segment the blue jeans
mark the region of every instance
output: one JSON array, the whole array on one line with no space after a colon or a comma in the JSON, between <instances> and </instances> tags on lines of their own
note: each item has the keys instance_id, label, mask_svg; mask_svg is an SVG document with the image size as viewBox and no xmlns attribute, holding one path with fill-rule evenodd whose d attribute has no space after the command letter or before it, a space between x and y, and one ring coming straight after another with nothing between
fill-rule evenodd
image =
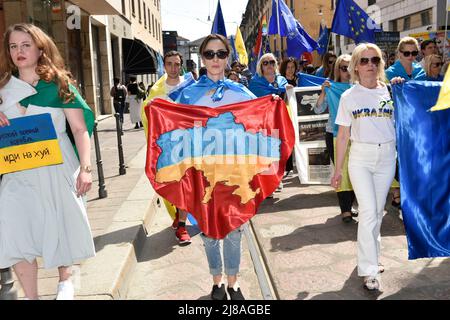
<instances>
[{"instance_id":1,"label":"blue jeans","mask_svg":"<svg viewBox=\"0 0 450 320\"><path fill-rule=\"evenodd\" d=\"M228 276L238 275L241 255L241 241L242 233L241 226L228 234L225 238L221 240L210 238L201 233L201 237L204 243L211 276L220 275L222 274L222 259L220 241L223 241L223 252L225 268L225 274Z\"/></svg>"}]
</instances>

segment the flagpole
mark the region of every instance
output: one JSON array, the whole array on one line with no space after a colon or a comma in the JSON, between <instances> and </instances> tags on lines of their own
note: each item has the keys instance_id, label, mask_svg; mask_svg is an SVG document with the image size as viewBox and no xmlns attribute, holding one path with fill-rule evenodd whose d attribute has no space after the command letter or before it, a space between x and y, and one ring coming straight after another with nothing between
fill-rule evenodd
<instances>
[{"instance_id":1,"label":"flagpole","mask_svg":"<svg viewBox=\"0 0 450 320\"><path fill-rule=\"evenodd\" d=\"M276 2L277 19L277 24L278 36L280 43L280 48L282 47L281 42L282 41L280 32L280 28L279 13L279 0L275 0ZM276 53L277 52L277 48L275 48ZM279 58L281 54L281 52L280 51L280 53ZM281 51L281 49L279 50Z\"/></svg>"},{"instance_id":2,"label":"flagpole","mask_svg":"<svg viewBox=\"0 0 450 320\"><path fill-rule=\"evenodd\" d=\"M445 30L444 35L444 51L443 55L444 61L446 61L448 60L447 51L447 45L446 45L448 40L447 36L448 24L449 8L450 5L449 0L446 1L446 6L445 10L446 14Z\"/></svg>"}]
</instances>

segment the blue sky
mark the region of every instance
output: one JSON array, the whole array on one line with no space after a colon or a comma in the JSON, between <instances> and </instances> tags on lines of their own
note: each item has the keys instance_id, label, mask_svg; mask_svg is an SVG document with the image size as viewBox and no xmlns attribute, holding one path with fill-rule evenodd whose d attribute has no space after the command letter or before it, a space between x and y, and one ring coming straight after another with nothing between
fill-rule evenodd
<instances>
[{"instance_id":1,"label":"blue sky","mask_svg":"<svg viewBox=\"0 0 450 320\"><path fill-rule=\"evenodd\" d=\"M176 30L178 35L186 38L192 41L209 34L211 30L212 24L217 6L218 0L161 0L162 27L163 31L171 31ZM221 5L227 31L227 35L235 35L237 27L240 23L247 4L248 0L221 0ZM211 21L207 21L209 14Z\"/></svg>"}]
</instances>

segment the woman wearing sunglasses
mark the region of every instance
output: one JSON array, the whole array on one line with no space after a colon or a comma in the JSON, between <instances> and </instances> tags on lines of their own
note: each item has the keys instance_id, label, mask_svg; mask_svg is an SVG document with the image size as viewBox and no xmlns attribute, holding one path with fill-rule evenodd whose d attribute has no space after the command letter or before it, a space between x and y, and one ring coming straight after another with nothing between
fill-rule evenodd
<instances>
[{"instance_id":1,"label":"woman wearing sunglasses","mask_svg":"<svg viewBox=\"0 0 450 320\"><path fill-rule=\"evenodd\" d=\"M409 37L405 37L400 40L397 48L397 52L399 59L391 66L386 70L386 76L390 82L393 78L400 77L406 80L425 80L426 76L425 72L419 63L416 62L416 59L419 53L419 46L418 42L415 38Z\"/></svg>"},{"instance_id":2,"label":"woman wearing sunglasses","mask_svg":"<svg viewBox=\"0 0 450 320\"><path fill-rule=\"evenodd\" d=\"M441 70L444 65L443 60L441 56L435 54L431 54L431 55L425 57L425 69L427 77L426 80L431 81L443 81L443 77L441 74Z\"/></svg>"},{"instance_id":3,"label":"woman wearing sunglasses","mask_svg":"<svg viewBox=\"0 0 450 320\"><path fill-rule=\"evenodd\" d=\"M271 53L265 53L260 59L257 64L256 73L250 81L249 88L257 97L261 97L266 95L273 94L280 96L283 99L287 88L293 87L289 85L285 77L281 76L278 71L278 65L275 56Z\"/></svg>"},{"instance_id":4,"label":"woman wearing sunglasses","mask_svg":"<svg viewBox=\"0 0 450 320\"><path fill-rule=\"evenodd\" d=\"M348 169L350 178L359 206L359 219L357 236L358 258L358 275L364 278L364 287L369 290L379 290L379 272L383 272L379 266L380 244L381 239L380 230L386 198L395 174L396 140L393 115L393 103L385 82L384 65L381 50L375 44L365 43L357 46L354 51L349 66L351 81L356 85L342 94L335 123L339 125L336 146L336 163L335 172L331 180L331 185L337 189L341 184L344 160L349 138L351 142Z\"/></svg>"},{"instance_id":5,"label":"woman wearing sunglasses","mask_svg":"<svg viewBox=\"0 0 450 320\"><path fill-rule=\"evenodd\" d=\"M327 78L329 77L331 72L332 72L333 66L336 60L336 56L335 54L331 52L327 52L323 57L321 67L318 68L315 73L316 76L321 77Z\"/></svg>"},{"instance_id":6,"label":"woman wearing sunglasses","mask_svg":"<svg viewBox=\"0 0 450 320\"><path fill-rule=\"evenodd\" d=\"M198 82L184 89L176 102L184 104L205 106L214 108L229 104L241 102L256 98L244 85L225 78L225 69L231 49L226 38L218 34L211 34L205 38L200 47L199 51L202 57L202 61L206 68L206 74L199 78ZM227 290L231 300L245 300L237 282L237 274L239 270L241 254L241 245L242 229L245 226L241 226L228 234L223 240L223 257L225 265L225 273L227 276L228 287L226 291L222 277L222 256L220 246L220 240L209 237L202 233L200 234L203 241L211 275L213 276L213 285L211 296L212 300L227 300Z\"/></svg>"},{"instance_id":7,"label":"woman wearing sunglasses","mask_svg":"<svg viewBox=\"0 0 450 320\"><path fill-rule=\"evenodd\" d=\"M335 163L334 148L334 139L337 135L338 127L335 123L339 102L340 99L336 99L334 95L330 96L326 94L330 87L334 85L334 92L342 93L350 88L350 74L348 69L351 58L347 53L338 57L329 78L336 82L332 84L327 79L322 86L322 91L315 106L314 111L318 114L325 112L328 108L329 112L329 118L326 127L326 135L325 139L327 148L332 162ZM353 221L352 217L357 215L356 211L352 211L352 206L355 199L355 195L348 182L337 191L337 195L339 204L341 210L342 222L349 223ZM348 171L345 164L343 170L344 181L348 181Z\"/></svg>"}]
</instances>

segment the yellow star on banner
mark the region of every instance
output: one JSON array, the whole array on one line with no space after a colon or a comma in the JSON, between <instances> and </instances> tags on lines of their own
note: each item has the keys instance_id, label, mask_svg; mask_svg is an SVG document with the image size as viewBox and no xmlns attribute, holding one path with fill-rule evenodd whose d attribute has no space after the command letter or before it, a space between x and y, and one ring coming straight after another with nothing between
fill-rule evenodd
<instances>
[{"instance_id":1,"label":"yellow star on banner","mask_svg":"<svg viewBox=\"0 0 450 320\"><path fill-rule=\"evenodd\" d=\"M349 20L349 24L352 24L352 20Z\"/></svg>"},{"instance_id":2,"label":"yellow star on banner","mask_svg":"<svg viewBox=\"0 0 450 320\"><path fill-rule=\"evenodd\" d=\"M430 109L430 111L435 111L449 109L450 107L450 68L448 68L441 88L437 103L435 106Z\"/></svg>"},{"instance_id":3,"label":"yellow star on banner","mask_svg":"<svg viewBox=\"0 0 450 320\"><path fill-rule=\"evenodd\" d=\"M365 21L365 19L364 18L359 19L362 20L360 21L364 23Z\"/></svg>"},{"instance_id":4,"label":"yellow star on banner","mask_svg":"<svg viewBox=\"0 0 450 320\"><path fill-rule=\"evenodd\" d=\"M352 6L350 7L353 12L354 10L354 6Z\"/></svg>"},{"instance_id":5,"label":"yellow star on banner","mask_svg":"<svg viewBox=\"0 0 450 320\"><path fill-rule=\"evenodd\" d=\"M352 26L351 30L354 31L354 28Z\"/></svg>"},{"instance_id":6,"label":"yellow star on banner","mask_svg":"<svg viewBox=\"0 0 450 320\"><path fill-rule=\"evenodd\" d=\"M359 32L354 33L356 34L357 37L359 34Z\"/></svg>"}]
</instances>

